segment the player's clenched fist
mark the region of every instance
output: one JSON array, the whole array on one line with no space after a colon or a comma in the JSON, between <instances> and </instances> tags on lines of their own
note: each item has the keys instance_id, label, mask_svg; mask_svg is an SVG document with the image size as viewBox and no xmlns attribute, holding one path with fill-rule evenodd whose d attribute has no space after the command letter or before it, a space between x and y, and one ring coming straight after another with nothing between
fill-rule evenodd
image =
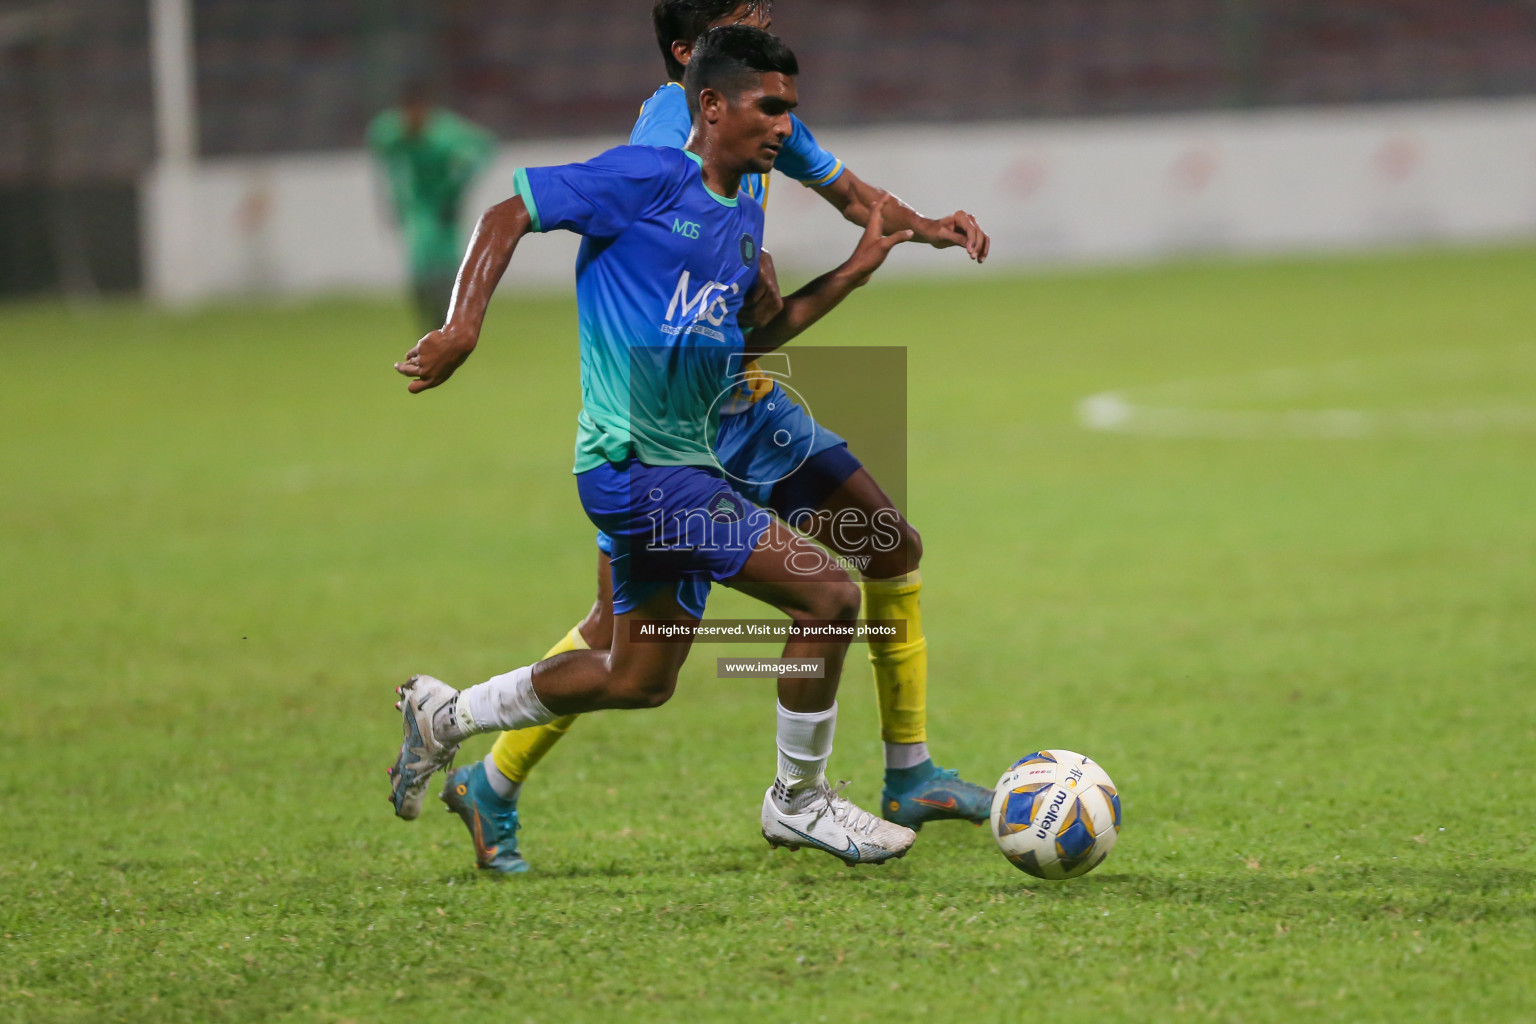
<instances>
[{"instance_id":1,"label":"player's clenched fist","mask_svg":"<svg viewBox=\"0 0 1536 1024\"><path fill-rule=\"evenodd\" d=\"M475 349L475 339L456 333L451 333L445 328L429 332L407 353L403 361L394 364L397 371L405 376L413 378L407 389L413 394L443 384L462 364Z\"/></svg>"}]
</instances>

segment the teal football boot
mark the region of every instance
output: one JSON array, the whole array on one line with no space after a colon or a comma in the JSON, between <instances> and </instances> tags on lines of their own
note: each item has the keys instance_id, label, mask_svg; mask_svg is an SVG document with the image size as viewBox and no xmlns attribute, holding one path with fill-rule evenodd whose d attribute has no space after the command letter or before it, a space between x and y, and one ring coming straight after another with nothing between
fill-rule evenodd
<instances>
[{"instance_id":1,"label":"teal football boot","mask_svg":"<svg viewBox=\"0 0 1536 1024\"><path fill-rule=\"evenodd\" d=\"M886 769L881 806L882 816L888 820L919 831L926 822L947 819L964 820L979 824L989 820L994 791L960 778L956 770L938 768L931 760L910 769Z\"/></svg>"},{"instance_id":2,"label":"teal football boot","mask_svg":"<svg viewBox=\"0 0 1536 1024\"><path fill-rule=\"evenodd\" d=\"M484 762L478 761L472 765L462 768L450 775L440 797L450 812L457 814L468 828L475 847L478 868L505 874L523 873L529 870L530 864L519 855L517 843L519 821L516 800L500 798L487 780Z\"/></svg>"}]
</instances>

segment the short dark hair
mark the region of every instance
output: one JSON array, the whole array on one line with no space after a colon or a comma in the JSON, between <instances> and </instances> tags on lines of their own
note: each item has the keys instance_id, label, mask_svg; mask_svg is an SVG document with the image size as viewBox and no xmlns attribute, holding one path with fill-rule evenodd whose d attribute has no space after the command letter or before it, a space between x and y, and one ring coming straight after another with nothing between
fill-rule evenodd
<instances>
[{"instance_id":1,"label":"short dark hair","mask_svg":"<svg viewBox=\"0 0 1536 1024\"><path fill-rule=\"evenodd\" d=\"M710 29L698 38L684 78L684 86L690 111L696 115L699 108L699 95L704 88L713 88L733 97L749 87L761 74L778 72L791 77L799 74L797 57L781 39L763 30L747 26L733 25Z\"/></svg>"},{"instance_id":2,"label":"short dark hair","mask_svg":"<svg viewBox=\"0 0 1536 1024\"><path fill-rule=\"evenodd\" d=\"M651 12L656 38L666 65L669 80L682 82L686 68L673 57L672 44L678 40L693 45L712 23L728 16L741 6L746 8L745 13L770 12L773 0L657 0Z\"/></svg>"}]
</instances>

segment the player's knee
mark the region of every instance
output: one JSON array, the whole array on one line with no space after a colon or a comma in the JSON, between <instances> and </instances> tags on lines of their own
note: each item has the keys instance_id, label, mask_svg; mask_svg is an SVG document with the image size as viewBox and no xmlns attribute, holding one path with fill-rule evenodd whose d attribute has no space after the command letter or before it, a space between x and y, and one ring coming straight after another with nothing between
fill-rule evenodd
<instances>
[{"instance_id":1,"label":"player's knee","mask_svg":"<svg viewBox=\"0 0 1536 1024\"><path fill-rule=\"evenodd\" d=\"M612 681L611 696L621 707L631 709L647 709L660 707L668 701L675 691L677 678L675 670L651 670L620 673Z\"/></svg>"},{"instance_id":2,"label":"player's knee","mask_svg":"<svg viewBox=\"0 0 1536 1024\"><path fill-rule=\"evenodd\" d=\"M918 569L921 561L923 552L922 539L918 530L908 521L903 518L901 531L904 560L908 572Z\"/></svg>"},{"instance_id":3,"label":"player's knee","mask_svg":"<svg viewBox=\"0 0 1536 1024\"><path fill-rule=\"evenodd\" d=\"M850 620L857 619L861 608L862 600L862 591L858 584L851 579L837 587L837 619Z\"/></svg>"},{"instance_id":4,"label":"player's knee","mask_svg":"<svg viewBox=\"0 0 1536 1024\"><path fill-rule=\"evenodd\" d=\"M840 621L852 620L858 617L861 601L861 591L858 585L851 580L846 579L842 581L826 583L820 586L809 617L817 619Z\"/></svg>"},{"instance_id":5,"label":"player's knee","mask_svg":"<svg viewBox=\"0 0 1536 1024\"><path fill-rule=\"evenodd\" d=\"M649 681L633 693L631 706L637 709L652 709L661 707L669 700L675 691L676 679L672 677L664 680L657 680Z\"/></svg>"},{"instance_id":6,"label":"player's knee","mask_svg":"<svg viewBox=\"0 0 1536 1024\"><path fill-rule=\"evenodd\" d=\"M923 552L921 535L904 517L887 543L881 548L877 548L864 570L865 579L890 579L902 576L919 568Z\"/></svg>"}]
</instances>

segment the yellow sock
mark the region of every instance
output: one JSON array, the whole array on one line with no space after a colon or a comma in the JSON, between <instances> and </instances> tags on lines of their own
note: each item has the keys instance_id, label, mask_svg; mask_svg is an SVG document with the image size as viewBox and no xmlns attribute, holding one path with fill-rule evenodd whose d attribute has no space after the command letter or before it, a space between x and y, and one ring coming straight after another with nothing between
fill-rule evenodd
<instances>
[{"instance_id":1,"label":"yellow sock","mask_svg":"<svg viewBox=\"0 0 1536 1024\"><path fill-rule=\"evenodd\" d=\"M522 783L530 772L548 752L567 732L578 716L571 715L561 717L543 725L501 733L492 747L492 756L499 771L513 782ZM589 648L578 628L574 627L544 655L545 659L564 652Z\"/></svg>"},{"instance_id":2,"label":"yellow sock","mask_svg":"<svg viewBox=\"0 0 1536 1024\"><path fill-rule=\"evenodd\" d=\"M920 610L921 574L916 570L904 576L889 580L864 580L864 616L868 619L904 620L907 625L904 642L871 641L868 646L876 683L882 738L887 743L926 743L926 707L927 655Z\"/></svg>"}]
</instances>

